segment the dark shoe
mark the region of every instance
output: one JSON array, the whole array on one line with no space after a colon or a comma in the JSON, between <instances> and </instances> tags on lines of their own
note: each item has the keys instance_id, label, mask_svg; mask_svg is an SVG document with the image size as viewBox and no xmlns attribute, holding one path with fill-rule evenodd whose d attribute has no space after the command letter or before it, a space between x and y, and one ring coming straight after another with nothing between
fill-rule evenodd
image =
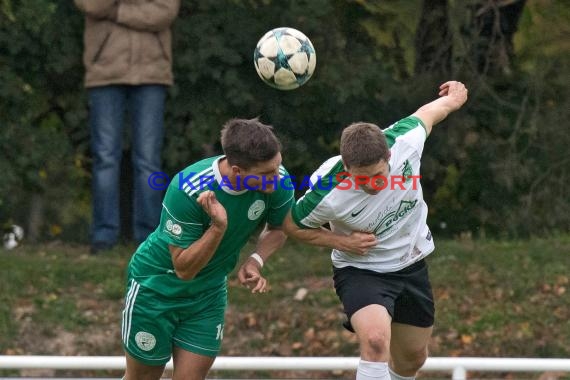
<instances>
[{"instance_id":1,"label":"dark shoe","mask_svg":"<svg viewBox=\"0 0 570 380\"><path fill-rule=\"evenodd\" d=\"M114 245L112 243L102 242L95 242L91 244L90 250L90 254L92 255L96 255L102 252L108 251L112 249Z\"/></svg>"}]
</instances>

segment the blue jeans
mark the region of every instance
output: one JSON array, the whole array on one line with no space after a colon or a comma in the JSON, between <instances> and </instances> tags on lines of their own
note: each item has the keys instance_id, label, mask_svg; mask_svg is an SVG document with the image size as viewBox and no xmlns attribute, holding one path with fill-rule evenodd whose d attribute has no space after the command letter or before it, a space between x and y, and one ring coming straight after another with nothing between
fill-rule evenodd
<instances>
[{"instance_id":1,"label":"blue jeans","mask_svg":"<svg viewBox=\"0 0 570 380\"><path fill-rule=\"evenodd\" d=\"M137 86L111 85L88 89L89 107L89 117L91 132L91 150L93 158L92 173L92 205L93 211L91 231L91 243L114 245L118 241L120 229L120 213L119 200L120 174L125 111L127 106L130 119L132 146L132 163L134 171L133 217L134 239L138 242L143 241L156 227L159 221L161 210L162 192L154 190L148 186L148 179L152 172L161 171L161 155L164 133L164 106L167 87L162 85L143 85Z\"/></svg>"}]
</instances>

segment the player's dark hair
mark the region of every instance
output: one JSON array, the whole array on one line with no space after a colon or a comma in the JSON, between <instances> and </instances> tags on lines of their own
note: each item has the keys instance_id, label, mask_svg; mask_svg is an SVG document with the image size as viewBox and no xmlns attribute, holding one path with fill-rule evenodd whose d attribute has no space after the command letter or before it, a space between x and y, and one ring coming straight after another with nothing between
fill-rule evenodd
<instances>
[{"instance_id":1,"label":"player's dark hair","mask_svg":"<svg viewBox=\"0 0 570 380\"><path fill-rule=\"evenodd\" d=\"M274 133L272 126L261 123L257 118L253 119L240 119L234 118L225 123L221 132L221 144L229 164L238 166L244 169L249 169L259 163L271 160L281 151L281 145Z\"/></svg>"},{"instance_id":2,"label":"player's dark hair","mask_svg":"<svg viewBox=\"0 0 570 380\"><path fill-rule=\"evenodd\" d=\"M376 164L382 160L388 161L390 157L390 151L385 137L380 128L374 124L362 122L358 122L350 125L343 130L340 142L340 151L344 165L348 168L366 166Z\"/></svg>"}]
</instances>

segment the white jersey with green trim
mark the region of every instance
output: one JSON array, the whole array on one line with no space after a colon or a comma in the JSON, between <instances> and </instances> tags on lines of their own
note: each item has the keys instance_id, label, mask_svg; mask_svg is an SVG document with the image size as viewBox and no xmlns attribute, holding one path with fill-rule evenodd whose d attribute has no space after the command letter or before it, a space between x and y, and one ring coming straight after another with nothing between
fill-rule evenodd
<instances>
[{"instance_id":1,"label":"white jersey with green trim","mask_svg":"<svg viewBox=\"0 0 570 380\"><path fill-rule=\"evenodd\" d=\"M322 164L311 177L313 188L307 191L304 196L297 201L292 210L293 219L301 228L317 228L328 223L335 233L349 234L353 231L362 231L374 233L379 241L366 255L358 255L334 249L331 255L333 263L336 268L351 266L381 272L394 272L406 267L430 254L434 249L433 239L426 222L428 208L424 201L420 180L420 161L427 133L419 117L410 116L399 121L383 131L391 151L389 176L386 183L386 187L377 194L371 195L356 187L355 183L347 176L340 156L333 157Z\"/></svg>"}]
</instances>

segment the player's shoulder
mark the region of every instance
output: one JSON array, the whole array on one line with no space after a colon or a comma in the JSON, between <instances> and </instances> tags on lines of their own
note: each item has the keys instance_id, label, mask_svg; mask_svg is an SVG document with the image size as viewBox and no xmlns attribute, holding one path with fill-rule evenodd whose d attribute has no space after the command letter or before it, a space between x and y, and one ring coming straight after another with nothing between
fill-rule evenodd
<instances>
[{"instance_id":1,"label":"player's shoulder","mask_svg":"<svg viewBox=\"0 0 570 380\"><path fill-rule=\"evenodd\" d=\"M279 174L282 178L284 176L288 176L290 175L289 172L283 164L282 163L279 167Z\"/></svg>"},{"instance_id":2,"label":"player's shoulder","mask_svg":"<svg viewBox=\"0 0 570 380\"><path fill-rule=\"evenodd\" d=\"M209 157L193 163L188 166L179 172L180 173L188 174L191 173L203 173L211 171L213 172L213 165L216 160L223 156L212 156L214 157Z\"/></svg>"},{"instance_id":3,"label":"player's shoulder","mask_svg":"<svg viewBox=\"0 0 570 380\"><path fill-rule=\"evenodd\" d=\"M268 195L270 198L274 198L278 199L285 198L290 198L294 196L294 190L295 188L293 182L293 178L288 171L284 165L279 165L279 174L274 192Z\"/></svg>"},{"instance_id":4,"label":"player's shoulder","mask_svg":"<svg viewBox=\"0 0 570 380\"><path fill-rule=\"evenodd\" d=\"M214 182L215 178L215 172L213 166L214 162L221 156L215 156L206 158L191 164L182 170L175 174L170 183L167 193L174 194L172 193L185 194L189 199L196 198L203 191L210 189L208 185Z\"/></svg>"},{"instance_id":5,"label":"player's shoulder","mask_svg":"<svg viewBox=\"0 0 570 380\"><path fill-rule=\"evenodd\" d=\"M339 155L330 158L323 162L312 175L330 176L334 177L334 176L345 171L344 165L342 161L342 157Z\"/></svg>"},{"instance_id":6,"label":"player's shoulder","mask_svg":"<svg viewBox=\"0 0 570 380\"><path fill-rule=\"evenodd\" d=\"M417 134L421 134L425 139L427 136L427 131L425 125L421 119L416 116L410 115L410 116L403 118L384 129L382 131L387 140L389 146L391 147L395 144L396 140L405 136L410 135Z\"/></svg>"},{"instance_id":7,"label":"player's shoulder","mask_svg":"<svg viewBox=\"0 0 570 380\"><path fill-rule=\"evenodd\" d=\"M177 173L171 182L179 187L180 187L185 183L190 181L193 182L205 182L205 178L210 176L211 178L215 175L213 166L214 162L221 156L216 156L214 157L209 157L193 163L188 166Z\"/></svg>"},{"instance_id":8,"label":"player's shoulder","mask_svg":"<svg viewBox=\"0 0 570 380\"><path fill-rule=\"evenodd\" d=\"M320 190L322 196L331 191L338 185L343 176L346 172L341 156L337 155L328 159L320 165L318 169L310 176L310 183L315 185L313 190Z\"/></svg>"},{"instance_id":9,"label":"player's shoulder","mask_svg":"<svg viewBox=\"0 0 570 380\"><path fill-rule=\"evenodd\" d=\"M307 202L313 204L321 204L334 193L336 192L337 186L348 174L345 169L340 155L327 159L310 177L307 183L308 187L304 196L302 202Z\"/></svg>"}]
</instances>

